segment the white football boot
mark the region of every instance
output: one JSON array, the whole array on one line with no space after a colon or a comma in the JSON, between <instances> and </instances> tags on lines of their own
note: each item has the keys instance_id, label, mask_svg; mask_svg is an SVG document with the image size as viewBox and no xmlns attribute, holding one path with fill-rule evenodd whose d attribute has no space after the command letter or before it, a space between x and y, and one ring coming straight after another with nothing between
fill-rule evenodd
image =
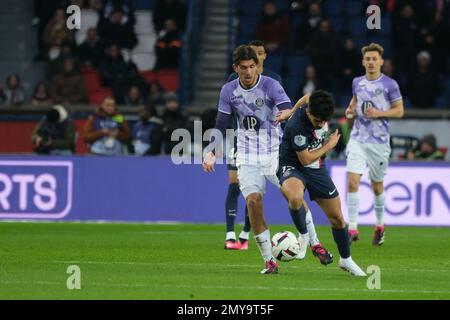
<instances>
[{"instance_id":1,"label":"white football boot","mask_svg":"<svg viewBox=\"0 0 450 320\"><path fill-rule=\"evenodd\" d=\"M299 234L298 240L300 247L300 251L298 255L294 258L300 260L304 259L305 256L309 245L309 233L305 233L307 234Z\"/></svg>"},{"instance_id":2,"label":"white football boot","mask_svg":"<svg viewBox=\"0 0 450 320\"><path fill-rule=\"evenodd\" d=\"M340 268L345 271L349 272L354 276L363 277L367 276L365 272L353 261L351 257L350 257L346 259L340 258L339 265Z\"/></svg>"}]
</instances>

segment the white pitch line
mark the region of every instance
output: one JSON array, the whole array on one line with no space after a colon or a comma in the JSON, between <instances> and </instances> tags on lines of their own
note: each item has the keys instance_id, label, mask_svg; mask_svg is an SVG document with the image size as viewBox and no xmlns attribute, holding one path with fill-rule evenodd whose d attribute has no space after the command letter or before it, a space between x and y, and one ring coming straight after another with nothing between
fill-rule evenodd
<instances>
[{"instance_id":1,"label":"white pitch line","mask_svg":"<svg viewBox=\"0 0 450 320\"><path fill-rule=\"evenodd\" d=\"M269 290L273 291L275 290L288 291L335 292L348 292L371 293L379 294L384 293L410 293L433 294L450 294L450 291L436 290L411 290L389 289L372 290L366 289L336 288L316 288L294 287L282 287L254 286L212 286L196 285L192 286L186 285L142 284L129 284L107 283L102 283L95 282L91 283L88 283L88 286L103 287L134 288L146 288L150 289L159 288L190 289L216 289L239 290L245 289L250 290ZM65 282L37 281L0 281L3 284L25 284L48 285L53 285L65 287Z\"/></svg>"},{"instance_id":2,"label":"white pitch line","mask_svg":"<svg viewBox=\"0 0 450 320\"><path fill-rule=\"evenodd\" d=\"M78 261L80 260L66 261L56 260L54 261L50 261L50 263L61 264L92 264L107 265L111 264L128 265L161 266L181 266L190 267L188 266L197 267L207 266L214 267L237 267L235 268L247 267L251 268L256 266L253 264L228 264L206 263L172 263L150 262L112 261ZM446 273L450 272L450 269L420 269L390 268L380 267L381 271L386 270L400 271L407 272L416 272L439 273ZM288 265L287 268L294 269L314 270L321 269L320 266L316 267L292 265Z\"/></svg>"}]
</instances>

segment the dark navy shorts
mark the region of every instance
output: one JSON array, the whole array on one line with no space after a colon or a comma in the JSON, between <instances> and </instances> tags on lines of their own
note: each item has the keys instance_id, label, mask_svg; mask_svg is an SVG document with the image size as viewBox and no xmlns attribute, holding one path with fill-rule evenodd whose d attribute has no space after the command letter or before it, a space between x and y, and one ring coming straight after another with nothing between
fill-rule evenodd
<instances>
[{"instance_id":1,"label":"dark navy shorts","mask_svg":"<svg viewBox=\"0 0 450 320\"><path fill-rule=\"evenodd\" d=\"M310 199L313 200L317 198L322 199L331 199L337 197L339 194L336 187L331 179L328 172L326 168L324 167L318 169L306 168L297 168L293 166L285 165L280 165L277 174L281 185L288 179L293 177L298 179L302 181L308 191L310 195Z\"/></svg>"}]
</instances>

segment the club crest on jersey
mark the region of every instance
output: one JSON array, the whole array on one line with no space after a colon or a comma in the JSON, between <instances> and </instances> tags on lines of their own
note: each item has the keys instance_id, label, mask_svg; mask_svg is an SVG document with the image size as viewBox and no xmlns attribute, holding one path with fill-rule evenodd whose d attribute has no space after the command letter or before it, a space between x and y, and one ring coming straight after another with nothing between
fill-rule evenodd
<instances>
[{"instance_id":1,"label":"club crest on jersey","mask_svg":"<svg viewBox=\"0 0 450 320\"><path fill-rule=\"evenodd\" d=\"M298 135L294 137L294 142L297 146L301 147L305 145L306 143L306 137L301 135Z\"/></svg>"},{"instance_id":2,"label":"club crest on jersey","mask_svg":"<svg viewBox=\"0 0 450 320\"><path fill-rule=\"evenodd\" d=\"M378 87L375 91L376 96L377 95L381 95L383 91L379 88Z\"/></svg>"},{"instance_id":3,"label":"club crest on jersey","mask_svg":"<svg viewBox=\"0 0 450 320\"><path fill-rule=\"evenodd\" d=\"M260 108L264 106L264 103L265 105L264 99L260 98L257 98L255 102L255 105Z\"/></svg>"}]
</instances>

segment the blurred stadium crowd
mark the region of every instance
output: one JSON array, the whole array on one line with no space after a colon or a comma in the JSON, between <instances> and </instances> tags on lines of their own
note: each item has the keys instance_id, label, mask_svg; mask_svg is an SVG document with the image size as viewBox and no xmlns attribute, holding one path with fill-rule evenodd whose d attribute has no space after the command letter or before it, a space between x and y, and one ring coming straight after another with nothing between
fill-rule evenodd
<instances>
[{"instance_id":1,"label":"blurred stadium crowd","mask_svg":"<svg viewBox=\"0 0 450 320\"><path fill-rule=\"evenodd\" d=\"M54 102L69 105L90 103L97 106L106 96L114 96L118 104L141 105L149 101L160 102L165 92L176 91L178 87L178 73L179 53L181 46L181 35L184 29L186 20L186 8L183 2L166 0L150 1L110 0L34 0L35 15L33 22L37 29L39 51L34 60L47 62L46 77L36 84L32 92L25 92L21 84L20 75L12 74L8 75L0 95L0 105L19 105L27 103L34 105L49 105ZM72 4L78 5L81 9L81 30L69 30L66 26L66 8ZM139 15L135 16L135 10L140 10Z\"/></svg>"},{"instance_id":2,"label":"blurred stadium crowd","mask_svg":"<svg viewBox=\"0 0 450 320\"><path fill-rule=\"evenodd\" d=\"M346 105L350 99L351 80L362 73L360 48L372 41L381 44L385 50L385 64L383 70L385 74L397 80L405 97L405 107L429 108L450 106L450 36L450 1L442 0L280 0L267 1L260 0L238 1L239 26L238 43L246 43L255 38L266 43L268 55L267 67L282 75L285 87L291 97L297 99L303 94L319 87L333 92L338 104ZM369 5L378 5L381 10L381 29L369 30L366 25L367 18L366 9Z\"/></svg>"},{"instance_id":3,"label":"blurred stadium crowd","mask_svg":"<svg viewBox=\"0 0 450 320\"><path fill-rule=\"evenodd\" d=\"M33 130L32 137L35 153L70 154L76 152L75 141L80 138L87 144L89 152L101 154L169 154L174 144L170 139L172 132L178 128L193 130L193 119L202 120L204 130L214 126L216 111L213 105L206 106L202 114L189 117L178 98L181 69L180 60L184 34L188 21L188 1L178 0L33 0L34 16L31 22L35 28L38 46L34 61L45 64L45 76L27 90L23 85L20 74L10 73L0 85L0 108L43 107L50 109ZM406 107L427 108L449 108L450 101L450 0L250 0L234 1L238 21L235 45L245 44L257 38L265 43L268 57L264 66L281 75L288 95L294 100L317 89L325 89L333 92L337 105L346 106L351 99L351 80L363 73L360 48L371 42L377 42L385 48L384 73L397 80L401 87ZM80 129L70 123L72 106L89 105L99 107L92 115L85 116ZM382 13L380 30L369 30L366 25L367 17L365 10L371 4L379 5ZM81 7L81 30L68 30L66 8L73 4ZM134 119L129 125L117 105L135 106ZM340 119L335 123L348 139L348 123ZM436 138L427 138L433 152L437 150ZM343 143L337 150L337 157L345 151L345 138ZM416 139L414 152L420 150L420 140ZM50 142L47 136L54 134Z\"/></svg>"}]
</instances>

